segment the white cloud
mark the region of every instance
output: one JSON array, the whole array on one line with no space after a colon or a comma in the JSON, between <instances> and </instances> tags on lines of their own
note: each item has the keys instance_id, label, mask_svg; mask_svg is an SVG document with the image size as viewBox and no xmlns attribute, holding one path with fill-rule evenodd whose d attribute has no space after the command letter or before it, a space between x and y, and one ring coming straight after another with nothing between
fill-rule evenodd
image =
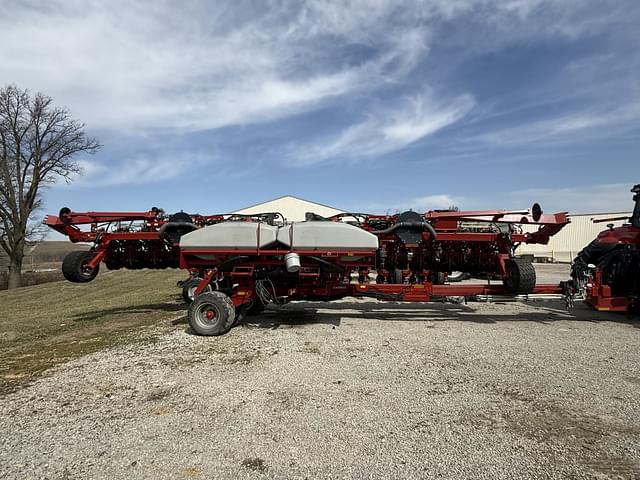
<instances>
[{"instance_id":1,"label":"white cloud","mask_svg":"<svg viewBox=\"0 0 640 480\"><path fill-rule=\"evenodd\" d=\"M492 48L498 43L524 37L558 32L573 36L585 31L597 31L620 8L610 8L605 16L582 5L564 1L516 0L495 3L484 0L374 0L282 2L144 2L56 0L23 4L0 0L4 15L0 16L0 81L46 92L92 127L105 127L123 130L151 129L178 130L198 130L270 121L320 107L342 96L366 92L401 80L425 58L440 26L459 17L474 19L475 28L482 24L481 31L470 30L455 41L465 42L465 48ZM449 43L448 35L437 39Z\"/></svg>"},{"instance_id":2,"label":"white cloud","mask_svg":"<svg viewBox=\"0 0 640 480\"><path fill-rule=\"evenodd\" d=\"M211 162L211 158L203 154L176 152L178 153L154 156L138 155L125 159L117 163L105 164L87 160L83 160L78 162L82 170L82 175L75 179L73 185L80 188L90 188L120 185L137 185L162 182L179 176Z\"/></svg>"},{"instance_id":3,"label":"white cloud","mask_svg":"<svg viewBox=\"0 0 640 480\"><path fill-rule=\"evenodd\" d=\"M546 144L594 140L603 137L612 138L616 135L620 135L637 128L637 122L640 118L640 97L636 98L628 98L626 104L613 106L596 104L590 110L577 110L563 113L557 116L514 126L500 127L489 132L471 137L467 140L472 142L476 141L505 146L511 146L531 144Z\"/></svg>"},{"instance_id":4,"label":"white cloud","mask_svg":"<svg viewBox=\"0 0 640 480\"><path fill-rule=\"evenodd\" d=\"M378 35L387 23L383 20L365 44L358 25L327 24L319 30L305 30L310 8L295 9L292 5L244 5L240 2L227 8L205 2L179 8L174 2L131 5L127 2L90 3L59 1L43 4L41 9L11 5L12 15L0 16L0 55L3 59L0 80L47 93L93 127L128 129L199 130L274 120L314 108L345 94L369 89L381 82L392 81L410 70L426 49L426 29L406 27L397 36ZM340 57L347 48L361 46L371 50L344 62ZM332 7L313 3L315 12L325 12L328 17Z\"/></svg>"},{"instance_id":5,"label":"white cloud","mask_svg":"<svg viewBox=\"0 0 640 480\"><path fill-rule=\"evenodd\" d=\"M414 199L410 201L410 205L415 209L429 211L427 210L446 209L455 206L459 206L460 202L463 200L462 197L453 196L448 194L437 194L435 195L431 195L414 198Z\"/></svg>"},{"instance_id":6,"label":"white cloud","mask_svg":"<svg viewBox=\"0 0 640 480\"><path fill-rule=\"evenodd\" d=\"M404 97L399 103L376 109L369 114L366 120L349 126L337 135L306 144L290 145L288 155L291 165L302 166L317 163L330 159L373 157L401 149L436 132L461 119L472 109L475 103L473 97L467 94L461 95L448 102L435 101L430 94L419 94L412 97Z\"/></svg>"}]
</instances>

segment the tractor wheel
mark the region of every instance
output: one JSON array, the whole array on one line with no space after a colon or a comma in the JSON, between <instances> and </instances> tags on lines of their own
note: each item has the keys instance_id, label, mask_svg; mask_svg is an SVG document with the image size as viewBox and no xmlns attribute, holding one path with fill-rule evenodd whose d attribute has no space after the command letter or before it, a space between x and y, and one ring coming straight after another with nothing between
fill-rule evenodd
<instances>
[{"instance_id":1,"label":"tractor wheel","mask_svg":"<svg viewBox=\"0 0 640 480\"><path fill-rule=\"evenodd\" d=\"M195 296L195 291L202 279L198 277L193 277L188 280L183 282L182 287L182 296L186 304L190 304L194 300ZM202 293L207 293L213 291L211 285L207 285Z\"/></svg>"},{"instance_id":2,"label":"tractor wheel","mask_svg":"<svg viewBox=\"0 0 640 480\"><path fill-rule=\"evenodd\" d=\"M235 322L236 316L236 310L232 302L229 297L220 292L215 291L201 294L197 296L189 306L187 317L191 328L197 335L212 336L218 336L227 333Z\"/></svg>"},{"instance_id":3,"label":"tractor wheel","mask_svg":"<svg viewBox=\"0 0 640 480\"><path fill-rule=\"evenodd\" d=\"M264 311L266 307L267 306L263 304L261 300L257 299L252 301L252 303L250 307L246 310L245 314L249 316L254 316L258 315Z\"/></svg>"},{"instance_id":4,"label":"tractor wheel","mask_svg":"<svg viewBox=\"0 0 640 480\"><path fill-rule=\"evenodd\" d=\"M76 283L85 283L94 279L99 272L99 265L92 269L87 268L86 264L90 261L93 255L91 252L81 251L74 251L66 255L62 264L62 272L66 280Z\"/></svg>"},{"instance_id":5,"label":"tractor wheel","mask_svg":"<svg viewBox=\"0 0 640 480\"><path fill-rule=\"evenodd\" d=\"M515 294L525 294L532 293L536 284L536 273L533 264L529 261L518 258L506 260L505 264L509 277L503 280L503 284L510 293Z\"/></svg>"}]
</instances>

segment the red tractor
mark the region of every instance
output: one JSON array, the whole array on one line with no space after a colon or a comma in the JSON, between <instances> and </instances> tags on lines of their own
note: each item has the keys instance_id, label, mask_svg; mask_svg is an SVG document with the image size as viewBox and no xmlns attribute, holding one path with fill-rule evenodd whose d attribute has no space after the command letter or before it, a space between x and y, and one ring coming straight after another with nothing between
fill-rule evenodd
<instances>
[{"instance_id":1,"label":"red tractor","mask_svg":"<svg viewBox=\"0 0 640 480\"><path fill-rule=\"evenodd\" d=\"M611 224L577 255L573 262L571 275L574 293L584 295L585 301L599 311L618 311L625 312L640 306L640 183L631 189L635 206L631 217L620 217L594 220L595 223L628 219L628 223L616 228Z\"/></svg>"}]
</instances>

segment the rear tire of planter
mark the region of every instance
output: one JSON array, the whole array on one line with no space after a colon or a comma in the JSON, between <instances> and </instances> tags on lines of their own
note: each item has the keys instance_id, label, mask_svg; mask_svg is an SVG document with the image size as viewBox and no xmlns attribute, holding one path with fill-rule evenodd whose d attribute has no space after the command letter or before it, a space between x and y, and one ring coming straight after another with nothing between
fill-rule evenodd
<instances>
[{"instance_id":1,"label":"rear tire of planter","mask_svg":"<svg viewBox=\"0 0 640 480\"><path fill-rule=\"evenodd\" d=\"M195 295L195 291L202 279L197 277L195 277L183 282L182 288L182 297L186 304L190 304L193 302ZM212 288L211 285L207 285L201 294L212 292Z\"/></svg>"},{"instance_id":2,"label":"rear tire of planter","mask_svg":"<svg viewBox=\"0 0 640 480\"><path fill-rule=\"evenodd\" d=\"M215 291L201 294L197 296L189 306L187 317L190 327L196 334L206 336L217 336L222 335L228 332L234 323L236 318L236 311L231 299L227 296L220 292Z\"/></svg>"},{"instance_id":3,"label":"rear tire of planter","mask_svg":"<svg viewBox=\"0 0 640 480\"><path fill-rule=\"evenodd\" d=\"M526 260L518 258L505 260L505 266L510 277L503 280L503 284L510 294L525 294L532 293L536 284L536 274L535 269L532 263Z\"/></svg>"},{"instance_id":4,"label":"rear tire of planter","mask_svg":"<svg viewBox=\"0 0 640 480\"><path fill-rule=\"evenodd\" d=\"M66 280L76 283L84 283L89 282L95 278L99 272L99 265L92 269L88 269L86 265L94 255L90 252L82 251L74 251L66 255L62 264L62 273Z\"/></svg>"}]
</instances>

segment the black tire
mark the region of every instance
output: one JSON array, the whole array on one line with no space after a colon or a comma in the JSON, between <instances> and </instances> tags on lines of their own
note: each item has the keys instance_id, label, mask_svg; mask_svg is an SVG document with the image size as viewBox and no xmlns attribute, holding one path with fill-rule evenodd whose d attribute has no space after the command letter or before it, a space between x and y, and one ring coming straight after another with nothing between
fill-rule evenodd
<instances>
[{"instance_id":1,"label":"black tire","mask_svg":"<svg viewBox=\"0 0 640 480\"><path fill-rule=\"evenodd\" d=\"M112 260L108 258L107 257L104 261L104 262L108 270L117 270L122 268L122 262L118 260Z\"/></svg>"},{"instance_id":2,"label":"black tire","mask_svg":"<svg viewBox=\"0 0 640 480\"><path fill-rule=\"evenodd\" d=\"M509 276L503 280L503 284L510 294L525 294L532 293L536 284L536 272L532 263L524 259L518 258L506 260L505 265Z\"/></svg>"},{"instance_id":3,"label":"black tire","mask_svg":"<svg viewBox=\"0 0 640 480\"><path fill-rule=\"evenodd\" d=\"M86 265L94 255L90 252L82 251L74 251L66 255L62 264L62 272L66 280L76 283L84 283L92 281L96 277L99 272L99 265L92 269L87 269Z\"/></svg>"},{"instance_id":4,"label":"black tire","mask_svg":"<svg viewBox=\"0 0 640 480\"><path fill-rule=\"evenodd\" d=\"M218 336L227 333L233 325L236 319L236 310L229 297L220 292L215 291L198 295L189 306L187 317L190 327L196 334L206 336Z\"/></svg>"},{"instance_id":5,"label":"black tire","mask_svg":"<svg viewBox=\"0 0 640 480\"><path fill-rule=\"evenodd\" d=\"M197 287L202 279L198 277L193 277L188 280L183 282L182 287L182 297L186 304L191 304L194 299L194 292ZM207 293L213 291L211 285L208 285L202 293Z\"/></svg>"},{"instance_id":6,"label":"black tire","mask_svg":"<svg viewBox=\"0 0 640 480\"><path fill-rule=\"evenodd\" d=\"M244 319L247 313L247 308L243 307L239 307L235 309L235 318L231 326L231 328L232 328L240 324Z\"/></svg>"},{"instance_id":7,"label":"black tire","mask_svg":"<svg viewBox=\"0 0 640 480\"><path fill-rule=\"evenodd\" d=\"M68 215L72 212L71 211L68 207L64 207L60 209L59 214L59 218L62 222L66 224L69 223Z\"/></svg>"},{"instance_id":8,"label":"black tire","mask_svg":"<svg viewBox=\"0 0 640 480\"><path fill-rule=\"evenodd\" d=\"M402 284L404 283L404 279L403 270L397 268L390 272L390 283L397 284Z\"/></svg>"},{"instance_id":9,"label":"black tire","mask_svg":"<svg viewBox=\"0 0 640 480\"><path fill-rule=\"evenodd\" d=\"M445 272L433 272L432 281L434 285L444 285L445 281Z\"/></svg>"},{"instance_id":10,"label":"black tire","mask_svg":"<svg viewBox=\"0 0 640 480\"><path fill-rule=\"evenodd\" d=\"M249 316L254 316L258 315L264 311L266 307L267 306L263 304L261 300L257 299L255 299L246 311L245 314Z\"/></svg>"},{"instance_id":11,"label":"black tire","mask_svg":"<svg viewBox=\"0 0 640 480\"><path fill-rule=\"evenodd\" d=\"M192 217L187 213L181 211L170 215L168 220L169 222L192 223L193 221Z\"/></svg>"}]
</instances>

